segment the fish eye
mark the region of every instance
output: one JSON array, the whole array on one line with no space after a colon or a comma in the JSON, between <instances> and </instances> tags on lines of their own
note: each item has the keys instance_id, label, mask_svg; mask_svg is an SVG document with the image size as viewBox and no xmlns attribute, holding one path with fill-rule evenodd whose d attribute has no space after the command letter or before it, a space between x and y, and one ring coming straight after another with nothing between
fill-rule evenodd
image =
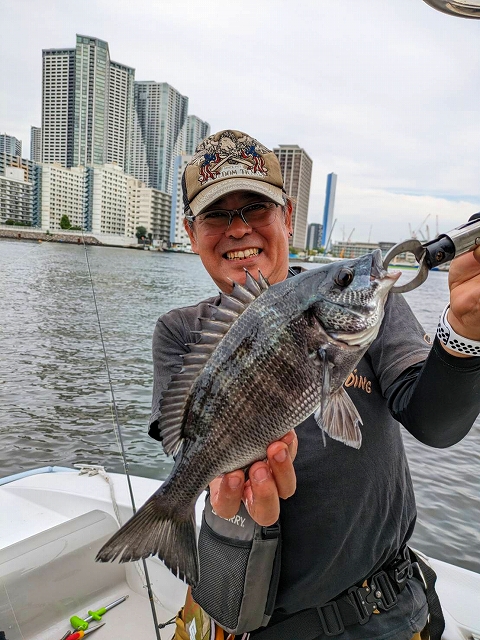
<instances>
[{"instance_id":1,"label":"fish eye","mask_svg":"<svg viewBox=\"0 0 480 640\"><path fill-rule=\"evenodd\" d=\"M345 268L341 268L334 280L336 284L343 288L344 288L351 284L354 278L354 273L351 269Z\"/></svg>"}]
</instances>

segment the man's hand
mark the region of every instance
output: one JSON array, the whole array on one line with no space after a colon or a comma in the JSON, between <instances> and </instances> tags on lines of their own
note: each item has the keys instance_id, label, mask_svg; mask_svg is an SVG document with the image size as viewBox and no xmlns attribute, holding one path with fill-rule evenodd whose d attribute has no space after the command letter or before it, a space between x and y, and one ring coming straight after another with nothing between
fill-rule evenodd
<instances>
[{"instance_id":1,"label":"man's hand","mask_svg":"<svg viewBox=\"0 0 480 640\"><path fill-rule=\"evenodd\" d=\"M280 440L272 443L267 450L267 460L254 463L249 469L247 482L243 470L237 470L215 479L210 484L210 501L215 512L220 516L227 519L236 515L243 501L251 517L259 524L263 526L270 526L278 520L280 512L280 498L285 499L294 494L296 487L296 479L293 463L297 452L298 442L294 429Z\"/></svg>"},{"instance_id":2,"label":"man's hand","mask_svg":"<svg viewBox=\"0 0 480 640\"><path fill-rule=\"evenodd\" d=\"M449 271L450 303L450 307L447 318L453 330L463 337L473 340L480 340L480 246L473 250L455 259L451 263ZM462 355L446 349L458 357Z\"/></svg>"}]
</instances>

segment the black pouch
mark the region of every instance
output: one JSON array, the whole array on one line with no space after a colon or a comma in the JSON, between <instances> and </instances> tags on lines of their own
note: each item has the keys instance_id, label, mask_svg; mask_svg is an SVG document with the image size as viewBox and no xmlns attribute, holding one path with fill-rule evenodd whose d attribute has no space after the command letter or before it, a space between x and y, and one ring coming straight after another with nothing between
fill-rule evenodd
<instances>
[{"instance_id":1,"label":"black pouch","mask_svg":"<svg viewBox=\"0 0 480 640\"><path fill-rule=\"evenodd\" d=\"M200 581L192 591L193 598L217 623L229 633L239 634L254 630L268 623L273 612L280 572L280 527L278 523L269 527L263 527L255 523L248 514L242 503L239 513L228 521L215 514L207 497L198 544L200 568Z\"/></svg>"}]
</instances>

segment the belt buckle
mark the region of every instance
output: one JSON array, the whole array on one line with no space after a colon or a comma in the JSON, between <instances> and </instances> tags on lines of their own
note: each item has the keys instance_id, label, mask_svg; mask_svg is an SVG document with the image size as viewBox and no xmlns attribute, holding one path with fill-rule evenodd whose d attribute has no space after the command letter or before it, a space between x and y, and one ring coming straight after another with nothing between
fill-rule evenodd
<instances>
[{"instance_id":1,"label":"belt buckle","mask_svg":"<svg viewBox=\"0 0 480 640\"><path fill-rule=\"evenodd\" d=\"M388 575L385 571L381 571L373 575L370 581L371 592L367 598L367 601L374 602L379 609L388 610L395 606L397 602L397 595Z\"/></svg>"},{"instance_id":2,"label":"belt buckle","mask_svg":"<svg viewBox=\"0 0 480 640\"><path fill-rule=\"evenodd\" d=\"M397 602L397 596L388 576L384 571L380 571L372 576L368 581L367 586L357 587L353 587L348 590L348 594L353 603L356 608L359 619L359 624L363 625L368 621L376 609L388 610L395 606Z\"/></svg>"},{"instance_id":3,"label":"belt buckle","mask_svg":"<svg viewBox=\"0 0 480 640\"><path fill-rule=\"evenodd\" d=\"M359 618L359 624L364 625L370 618L377 606L376 601L371 602L371 587L367 586L365 587L351 587L347 592L357 611L357 614Z\"/></svg>"},{"instance_id":4,"label":"belt buckle","mask_svg":"<svg viewBox=\"0 0 480 640\"><path fill-rule=\"evenodd\" d=\"M335 601L331 601L320 607L317 607L317 612L319 616L325 635L330 637L338 635L342 633L345 629L341 615L337 604ZM331 608L337 626L332 629L331 628L323 612L326 608Z\"/></svg>"}]
</instances>

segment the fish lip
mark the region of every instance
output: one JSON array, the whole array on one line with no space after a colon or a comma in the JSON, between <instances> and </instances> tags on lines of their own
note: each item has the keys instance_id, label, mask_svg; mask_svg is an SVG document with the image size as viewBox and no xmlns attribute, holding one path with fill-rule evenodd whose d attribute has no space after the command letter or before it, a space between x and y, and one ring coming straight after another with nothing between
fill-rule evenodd
<instances>
[{"instance_id":1,"label":"fish lip","mask_svg":"<svg viewBox=\"0 0 480 640\"><path fill-rule=\"evenodd\" d=\"M329 334L339 346L345 346L352 349L357 349L371 343L378 333L380 328L381 322L378 323L367 328L360 332L353 334L341 333Z\"/></svg>"}]
</instances>

